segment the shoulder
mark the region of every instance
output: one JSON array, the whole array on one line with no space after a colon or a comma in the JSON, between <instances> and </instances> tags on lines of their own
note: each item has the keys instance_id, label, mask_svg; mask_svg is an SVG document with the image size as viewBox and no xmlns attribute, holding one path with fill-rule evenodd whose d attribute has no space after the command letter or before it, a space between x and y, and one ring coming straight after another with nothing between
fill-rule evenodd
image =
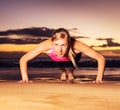
<instances>
[{"instance_id":1,"label":"shoulder","mask_svg":"<svg viewBox=\"0 0 120 110\"><path fill-rule=\"evenodd\" d=\"M39 45L50 44L52 44L52 42L51 38L48 39L43 41L39 43Z\"/></svg>"},{"instance_id":2,"label":"shoulder","mask_svg":"<svg viewBox=\"0 0 120 110\"><path fill-rule=\"evenodd\" d=\"M86 51L90 49L90 47L84 43L78 40L75 40L73 46L74 51L81 52L82 52Z\"/></svg>"},{"instance_id":3,"label":"shoulder","mask_svg":"<svg viewBox=\"0 0 120 110\"><path fill-rule=\"evenodd\" d=\"M52 46L52 42L50 37L49 39L43 41L38 44L38 46L46 48L50 48Z\"/></svg>"},{"instance_id":4,"label":"shoulder","mask_svg":"<svg viewBox=\"0 0 120 110\"><path fill-rule=\"evenodd\" d=\"M41 42L41 43L38 44L38 47L42 49L42 53L49 53L52 47L52 42L51 38L50 38L46 40Z\"/></svg>"},{"instance_id":5,"label":"shoulder","mask_svg":"<svg viewBox=\"0 0 120 110\"><path fill-rule=\"evenodd\" d=\"M45 40L41 42L37 45L38 46L34 48L33 51L37 53L46 53L46 51L50 50L52 47L52 43L51 39L46 39L48 40Z\"/></svg>"}]
</instances>

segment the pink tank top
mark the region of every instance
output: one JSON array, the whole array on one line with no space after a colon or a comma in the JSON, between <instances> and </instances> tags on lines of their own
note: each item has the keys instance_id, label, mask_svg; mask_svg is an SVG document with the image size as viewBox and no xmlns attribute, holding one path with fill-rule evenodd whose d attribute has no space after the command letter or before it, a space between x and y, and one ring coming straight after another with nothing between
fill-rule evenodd
<instances>
[{"instance_id":1,"label":"pink tank top","mask_svg":"<svg viewBox=\"0 0 120 110\"><path fill-rule=\"evenodd\" d=\"M53 61L60 62L67 62L71 60L67 57L58 57L54 54L54 50L52 48L51 50L50 57Z\"/></svg>"}]
</instances>

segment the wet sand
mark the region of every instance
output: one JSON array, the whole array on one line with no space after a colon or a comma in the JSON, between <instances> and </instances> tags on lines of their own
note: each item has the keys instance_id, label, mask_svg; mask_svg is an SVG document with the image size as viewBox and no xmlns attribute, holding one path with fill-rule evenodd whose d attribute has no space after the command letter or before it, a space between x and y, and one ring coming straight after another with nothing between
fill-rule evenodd
<instances>
[{"instance_id":1,"label":"wet sand","mask_svg":"<svg viewBox=\"0 0 120 110\"><path fill-rule=\"evenodd\" d=\"M104 80L103 84L93 84L87 83L95 76L89 76L86 71L86 75L84 77L80 75L78 75L78 71L76 71L75 76L76 76L75 81L73 84L63 83L59 81L59 74L54 75L54 77L51 77L49 68L49 73L47 70L46 73L46 77L39 73L39 76L38 74L34 74L33 76L32 72L34 71L35 73L35 70L32 71L30 74L31 79L35 82L32 84L18 84L17 82L19 78L16 77L16 80L14 76L15 76L14 72L18 72L18 70L14 70L13 73L9 74L10 70L2 71L1 70L0 77L0 109L3 110L119 110L120 108L120 79L119 81L120 76L118 75L111 75L105 76L105 80ZM43 73L41 69L39 72ZM55 74L54 72L52 75Z\"/></svg>"}]
</instances>

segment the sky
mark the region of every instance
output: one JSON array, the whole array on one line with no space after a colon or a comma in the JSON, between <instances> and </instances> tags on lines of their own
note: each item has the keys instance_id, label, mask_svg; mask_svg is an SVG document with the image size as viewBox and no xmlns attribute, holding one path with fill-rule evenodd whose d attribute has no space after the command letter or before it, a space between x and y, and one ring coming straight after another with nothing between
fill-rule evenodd
<instances>
[{"instance_id":1,"label":"sky","mask_svg":"<svg viewBox=\"0 0 120 110\"><path fill-rule=\"evenodd\" d=\"M91 38L89 39L81 39L81 40L89 45L101 45L106 43L106 40L95 40L98 38L104 38L102 39L112 38L114 42L115 42L120 44L120 30L119 32L120 26L120 1L118 0L0 0L0 31L5 31L11 29L19 29L33 27L45 27L52 28L57 29L55 28L63 27L69 30L71 34L78 36L85 36ZM1 45L1 49L5 49L5 45Z\"/></svg>"}]
</instances>

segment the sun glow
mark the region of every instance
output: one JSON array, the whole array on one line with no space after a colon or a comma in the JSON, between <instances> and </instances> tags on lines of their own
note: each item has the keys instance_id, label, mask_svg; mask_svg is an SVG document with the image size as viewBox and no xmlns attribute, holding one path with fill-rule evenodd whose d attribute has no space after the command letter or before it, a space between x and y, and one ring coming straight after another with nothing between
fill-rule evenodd
<instances>
[{"instance_id":1,"label":"sun glow","mask_svg":"<svg viewBox=\"0 0 120 110\"><path fill-rule=\"evenodd\" d=\"M38 45L36 44L25 44L21 45L11 44L0 44L0 51L7 52L27 52L33 49ZM92 47L96 50L110 50L113 51L111 50L116 50L120 51L120 46L116 46L114 47Z\"/></svg>"},{"instance_id":2,"label":"sun glow","mask_svg":"<svg viewBox=\"0 0 120 110\"><path fill-rule=\"evenodd\" d=\"M37 44L26 44L22 45L10 44L1 44L0 47L0 51L9 52L14 52L12 51L19 52L25 52L29 51L34 48L35 48Z\"/></svg>"},{"instance_id":3,"label":"sun glow","mask_svg":"<svg viewBox=\"0 0 120 110\"><path fill-rule=\"evenodd\" d=\"M112 50L110 51L115 50L120 51L120 46L117 46L113 47L94 47L95 50Z\"/></svg>"}]
</instances>

